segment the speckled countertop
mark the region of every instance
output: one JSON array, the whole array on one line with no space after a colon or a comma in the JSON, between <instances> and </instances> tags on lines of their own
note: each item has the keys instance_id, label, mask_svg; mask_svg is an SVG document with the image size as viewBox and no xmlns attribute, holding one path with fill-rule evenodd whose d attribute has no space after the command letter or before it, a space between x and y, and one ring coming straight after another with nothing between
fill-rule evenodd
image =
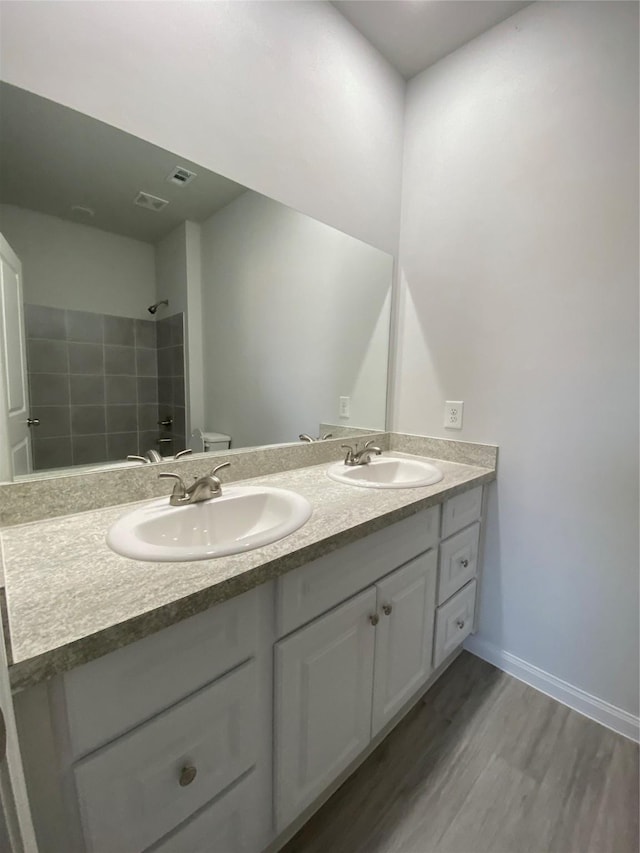
<instances>
[{"instance_id":1,"label":"speckled countertop","mask_svg":"<svg viewBox=\"0 0 640 853\"><path fill-rule=\"evenodd\" d=\"M369 489L339 484L327 478L327 463L243 481L290 489L308 497L314 512L304 527L276 543L233 556L192 562L156 563L131 560L112 552L105 542L106 530L121 514L146 502L117 506L4 528L0 533L6 583L6 603L10 637L11 683L16 690L29 686L127 644L258 585L475 485L496 479L495 468L427 458L442 469L445 479L432 486L408 489Z\"/></svg>"}]
</instances>

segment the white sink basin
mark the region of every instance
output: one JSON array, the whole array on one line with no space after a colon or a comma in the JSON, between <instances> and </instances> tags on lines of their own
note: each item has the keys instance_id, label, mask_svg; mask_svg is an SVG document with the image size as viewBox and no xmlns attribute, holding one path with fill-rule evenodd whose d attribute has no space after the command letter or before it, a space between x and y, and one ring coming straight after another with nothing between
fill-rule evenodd
<instances>
[{"instance_id":1,"label":"white sink basin","mask_svg":"<svg viewBox=\"0 0 640 853\"><path fill-rule=\"evenodd\" d=\"M347 466L341 462L330 467L327 473L330 478L339 482L362 487L383 489L404 488L414 488L432 485L442 480L444 476L441 470L429 463L411 459L388 457L378 457L373 459L366 465Z\"/></svg>"},{"instance_id":2,"label":"white sink basin","mask_svg":"<svg viewBox=\"0 0 640 853\"><path fill-rule=\"evenodd\" d=\"M179 507L170 506L168 496L126 514L113 524L107 533L107 544L117 553L134 559L161 562L200 560L243 552L280 540L302 526L311 516L312 508L306 498L287 490L262 486L224 486L222 496L206 501Z\"/></svg>"}]
</instances>

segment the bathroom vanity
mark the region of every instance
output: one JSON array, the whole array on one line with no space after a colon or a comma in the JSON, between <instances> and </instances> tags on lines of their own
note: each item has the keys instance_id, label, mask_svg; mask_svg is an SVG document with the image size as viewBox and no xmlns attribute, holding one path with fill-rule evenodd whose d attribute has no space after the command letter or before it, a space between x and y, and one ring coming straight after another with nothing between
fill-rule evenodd
<instances>
[{"instance_id":1,"label":"bathroom vanity","mask_svg":"<svg viewBox=\"0 0 640 853\"><path fill-rule=\"evenodd\" d=\"M111 551L104 541L107 528L129 507L112 506L6 528L2 531L17 717L41 853L65 850L93 853L205 853L255 853L279 848L377 745L456 657L466 636L474 630L480 571L484 494L496 474L496 448L384 434L384 451L420 453L444 472L441 482L417 488L364 488L335 482L326 473L340 453L338 441L307 451L334 459L252 479L251 483L289 489L309 499L314 513L305 525L283 540L242 554L195 562L157 563L130 560ZM41 544L37 558L33 553L34 536ZM181 463L193 470L198 460Z\"/></svg>"}]
</instances>

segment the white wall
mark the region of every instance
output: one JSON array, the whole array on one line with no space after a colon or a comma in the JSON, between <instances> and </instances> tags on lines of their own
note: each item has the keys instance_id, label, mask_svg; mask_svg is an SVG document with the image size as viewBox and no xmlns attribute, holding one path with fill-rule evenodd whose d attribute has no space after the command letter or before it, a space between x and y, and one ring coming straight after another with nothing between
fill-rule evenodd
<instances>
[{"instance_id":1,"label":"white wall","mask_svg":"<svg viewBox=\"0 0 640 853\"><path fill-rule=\"evenodd\" d=\"M499 477L490 508L480 626L480 638L628 712L638 714L638 6L632 2L535 3L410 81L408 90L401 246L403 288L394 413L395 429L500 444ZM444 400L465 400L463 432L442 430Z\"/></svg>"},{"instance_id":2,"label":"white wall","mask_svg":"<svg viewBox=\"0 0 640 853\"><path fill-rule=\"evenodd\" d=\"M192 423L196 426L201 426L204 419L204 406L202 322L200 235L200 225L186 220L164 237L155 247L156 281L157 300L169 299L169 306L161 306L157 318L182 312L185 316L185 353L186 373L187 445Z\"/></svg>"},{"instance_id":3,"label":"white wall","mask_svg":"<svg viewBox=\"0 0 640 853\"><path fill-rule=\"evenodd\" d=\"M47 2L4 2L2 10L2 77L6 81L93 116L190 159L393 253L397 248L404 86L404 80L328 2L140 2L100 3L82 0L73 3Z\"/></svg>"},{"instance_id":4,"label":"white wall","mask_svg":"<svg viewBox=\"0 0 640 853\"><path fill-rule=\"evenodd\" d=\"M385 412L390 290L393 258L385 253L256 193L247 192L201 225L205 396L205 428L231 435L234 447L295 440L302 431L316 435L320 421L383 429ZM351 396L350 420L338 418L339 396Z\"/></svg>"},{"instance_id":5,"label":"white wall","mask_svg":"<svg viewBox=\"0 0 640 853\"><path fill-rule=\"evenodd\" d=\"M11 205L0 205L0 229L22 262L24 299L26 303L145 319L150 319L146 308L156 300L154 249L150 244Z\"/></svg>"}]
</instances>

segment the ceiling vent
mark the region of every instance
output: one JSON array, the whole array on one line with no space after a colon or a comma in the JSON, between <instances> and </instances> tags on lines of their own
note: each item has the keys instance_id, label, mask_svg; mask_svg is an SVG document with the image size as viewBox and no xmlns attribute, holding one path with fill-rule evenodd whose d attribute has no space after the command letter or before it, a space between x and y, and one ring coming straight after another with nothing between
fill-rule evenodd
<instances>
[{"instance_id":1,"label":"ceiling vent","mask_svg":"<svg viewBox=\"0 0 640 853\"><path fill-rule=\"evenodd\" d=\"M171 183L184 186L192 182L196 175L197 174L181 166L176 166L174 170L169 175L166 180Z\"/></svg>"},{"instance_id":2,"label":"ceiling vent","mask_svg":"<svg viewBox=\"0 0 640 853\"><path fill-rule=\"evenodd\" d=\"M134 200L134 204L136 205L156 212L161 210L170 203L166 200L155 196L144 191L140 191Z\"/></svg>"}]
</instances>

